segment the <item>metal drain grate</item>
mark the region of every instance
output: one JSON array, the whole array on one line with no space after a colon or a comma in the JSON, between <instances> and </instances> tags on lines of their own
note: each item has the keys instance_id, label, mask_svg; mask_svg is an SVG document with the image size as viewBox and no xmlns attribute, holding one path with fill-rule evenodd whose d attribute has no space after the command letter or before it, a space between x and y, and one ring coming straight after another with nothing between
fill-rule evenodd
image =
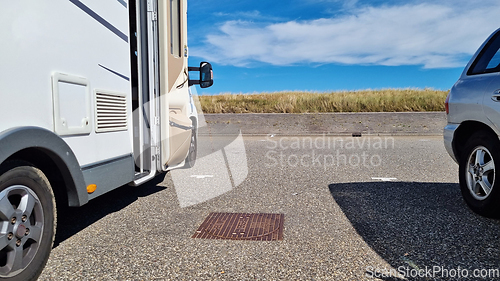
<instances>
[{"instance_id":1,"label":"metal drain grate","mask_svg":"<svg viewBox=\"0 0 500 281\"><path fill-rule=\"evenodd\" d=\"M192 238L213 239L246 240L270 241L279 240L283 240L283 232L284 214L259 214L237 213L210 213L192 237Z\"/></svg>"}]
</instances>

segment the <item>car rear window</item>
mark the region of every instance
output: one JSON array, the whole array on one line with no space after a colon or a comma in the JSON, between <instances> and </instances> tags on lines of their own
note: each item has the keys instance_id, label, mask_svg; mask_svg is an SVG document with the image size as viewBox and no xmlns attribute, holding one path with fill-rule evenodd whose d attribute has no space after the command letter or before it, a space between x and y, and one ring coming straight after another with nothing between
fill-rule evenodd
<instances>
[{"instance_id":1,"label":"car rear window","mask_svg":"<svg viewBox=\"0 0 500 281\"><path fill-rule=\"evenodd\" d=\"M489 41L485 46L471 66L467 74L470 75L498 72L500 71L500 32L497 32Z\"/></svg>"}]
</instances>

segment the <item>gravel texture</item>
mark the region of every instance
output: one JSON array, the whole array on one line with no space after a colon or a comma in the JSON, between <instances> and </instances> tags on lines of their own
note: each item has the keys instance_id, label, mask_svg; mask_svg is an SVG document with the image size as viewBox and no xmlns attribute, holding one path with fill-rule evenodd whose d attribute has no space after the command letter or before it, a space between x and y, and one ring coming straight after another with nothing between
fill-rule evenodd
<instances>
[{"instance_id":1,"label":"gravel texture","mask_svg":"<svg viewBox=\"0 0 500 281\"><path fill-rule=\"evenodd\" d=\"M359 133L373 135L442 135L443 129L446 124L446 116L445 112L377 112L375 113L336 113L290 114L205 114L204 118L206 123L212 134L232 134L235 128L240 129L243 134L261 134L290 135L314 135L318 134L335 135L350 135L353 133Z\"/></svg>"}]
</instances>

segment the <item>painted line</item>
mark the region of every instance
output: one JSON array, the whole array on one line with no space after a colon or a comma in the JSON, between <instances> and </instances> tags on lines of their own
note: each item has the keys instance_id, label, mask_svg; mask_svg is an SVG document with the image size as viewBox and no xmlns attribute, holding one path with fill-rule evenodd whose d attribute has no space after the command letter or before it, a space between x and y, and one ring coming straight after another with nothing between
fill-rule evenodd
<instances>
[{"instance_id":1,"label":"painted line","mask_svg":"<svg viewBox=\"0 0 500 281\"><path fill-rule=\"evenodd\" d=\"M130 79L126 76L119 73L104 66L100 64L97 65L108 71L128 81L130 81Z\"/></svg>"},{"instance_id":2,"label":"painted line","mask_svg":"<svg viewBox=\"0 0 500 281\"><path fill-rule=\"evenodd\" d=\"M375 180L380 180L384 182L390 182L396 180L397 180L397 178L393 178L377 177L373 177L370 179Z\"/></svg>"},{"instance_id":3,"label":"painted line","mask_svg":"<svg viewBox=\"0 0 500 281\"><path fill-rule=\"evenodd\" d=\"M194 178L201 179L208 178L212 178L215 176L211 175L192 175L189 177Z\"/></svg>"},{"instance_id":4,"label":"painted line","mask_svg":"<svg viewBox=\"0 0 500 281\"><path fill-rule=\"evenodd\" d=\"M128 42L128 38L127 35L122 32L110 23L96 13L84 4L78 0L69 0L70 2L74 4L83 11L100 23L109 30L115 34L126 42Z\"/></svg>"}]
</instances>

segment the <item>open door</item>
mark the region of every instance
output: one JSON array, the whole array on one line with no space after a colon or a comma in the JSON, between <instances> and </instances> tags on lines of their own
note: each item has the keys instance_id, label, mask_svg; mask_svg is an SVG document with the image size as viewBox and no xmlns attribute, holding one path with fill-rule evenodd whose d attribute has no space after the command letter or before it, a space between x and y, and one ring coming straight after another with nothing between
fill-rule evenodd
<instances>
[{"instance_id":1,"label":"open door","mask_svg":"<svg viewBox=\"0 0 500 281\"><path fill-rule=\"evenodd\" d=\"M191 141L191 137L194 128L192 119L190 119L190 98L188 89L187 44L187 31L186 27L187 17L187 1L183 0L158 1L159 48L160 58L160 81L161 143L161 156L160 160L163 170L181 165L187 157Z\"/></svg>"}]
</instances>

